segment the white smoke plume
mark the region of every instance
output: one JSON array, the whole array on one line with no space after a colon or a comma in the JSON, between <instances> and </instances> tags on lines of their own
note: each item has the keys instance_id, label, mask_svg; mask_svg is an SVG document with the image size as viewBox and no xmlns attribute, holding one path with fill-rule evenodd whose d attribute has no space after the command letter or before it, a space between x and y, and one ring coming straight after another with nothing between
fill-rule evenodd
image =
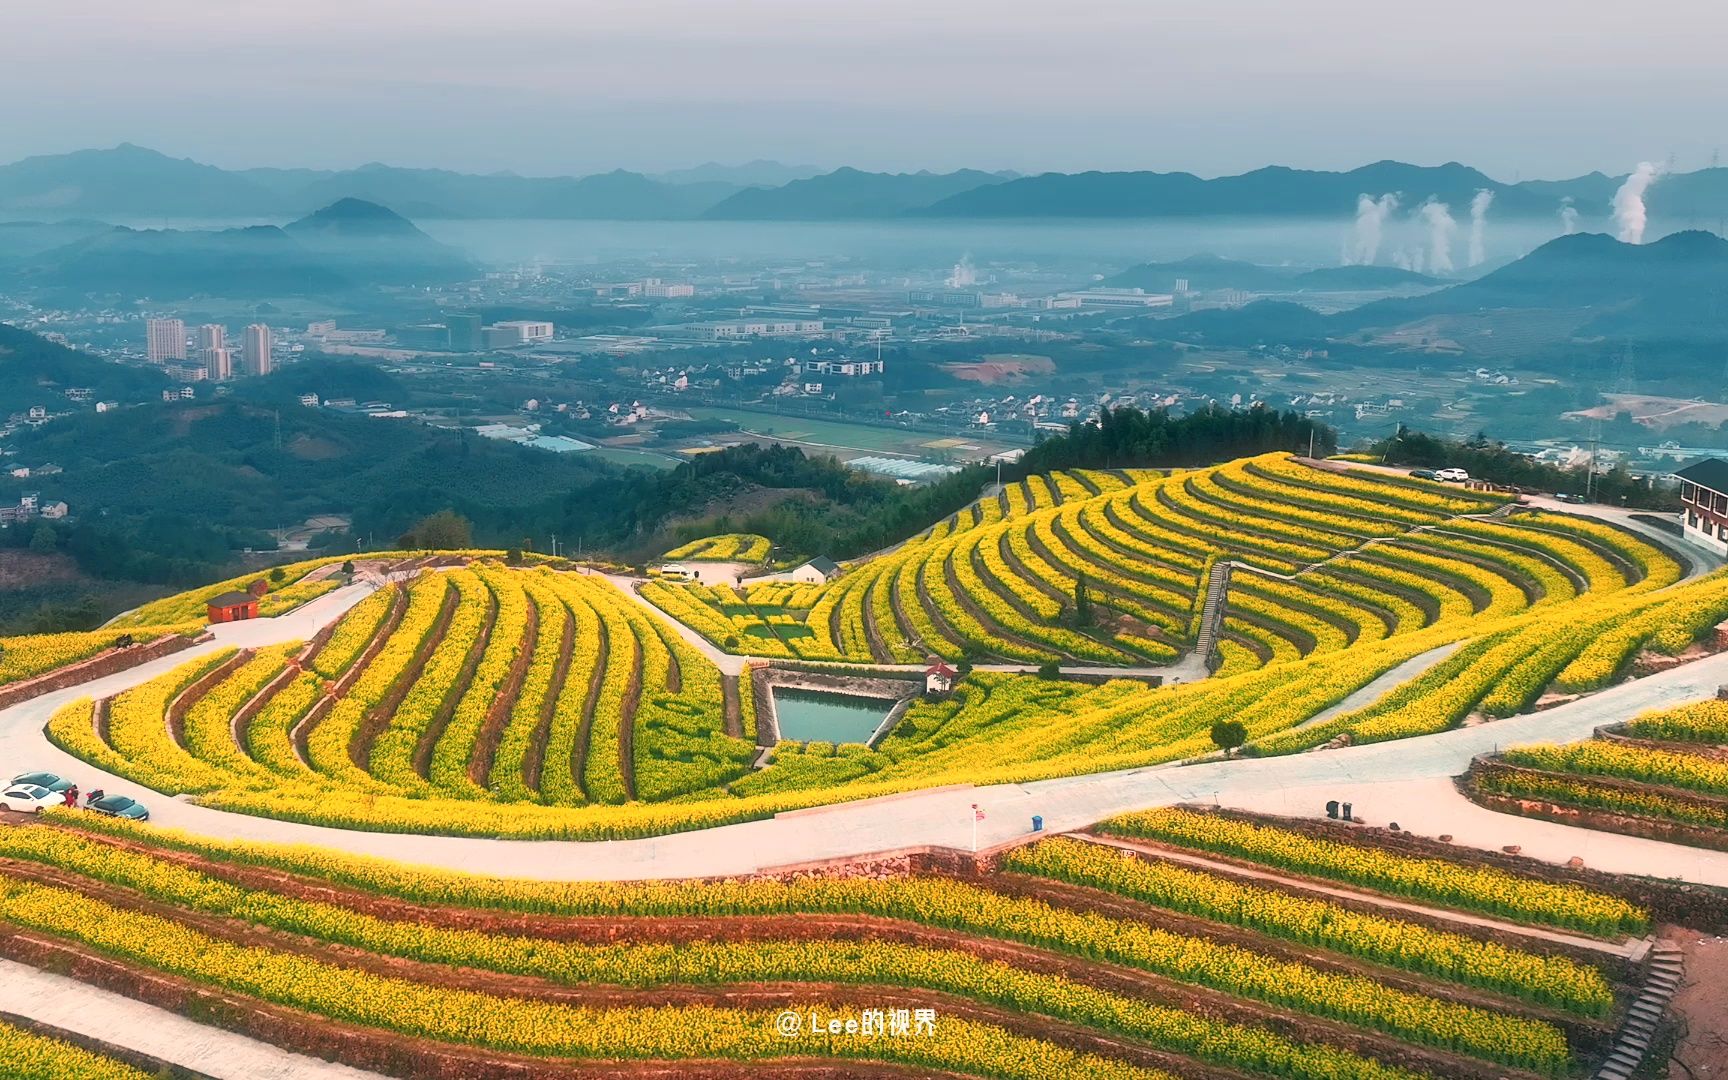
<instances>
[{"instance_id":1,"label":"white smoke plume","mask_svg":"<svg viewBox=\"0 0 1728 1080\"><path fill-rule=\"evenodd\" d=\"M1359 196L1353 236L1354 243L1347 263L1357 265L1373 265L1377 260L1386 222L1399 204L1396 194L1389 193L1381 195L1378 199L1364 193Z\"/></svg>"},{"instance_id":2,"label":"white smoke plume","mask_svg":"<svg viewBox=\"0 0 1728 1080\"><path fill-rule=\"evenodd\" d=\"M1623 242L1641 245L1648 219L1645 197L1647 191L1663 171L1660 166L1649 162L1641 162L1614 195L1612 203L1618 230L1618 238Z\"/></svg>"},{"instance_id":3,"label":"white smoke plume","mask_svg":"<svg viewBox=\"0 0 1728 1080\"><path fill-rule=\"evenodd\" d=\"M1579 230L1579 215L1574 205L1572 196L1564 196L1559 211L1559 215L1564 235L1573 235Z\"/></svg>"},{"instance_id":4,"label":"white smoke plume","mask_svg":"<svg viewBox=\"0 0 1728 1080\"><path fill-rule=\"evenodd\" d=\"M948 287L957 289L976 285L977 277L971 255L967 253L962 256L945 282Z\"/></svg>"},{"instance_id":5,"label":"white smoke plume","mask_svg":"<svg viewBox=\"0 0 1728 1080\"><path fill-rule=\"evenodd\" d=\"M1427 266L1430 273L1448 273L1454 269L1451 253L1452 238L1456 228L1456 224L1449 211L1447 204L1431 199L1420 206L1419 213L1428 230L1429 238L1429 248Z\"/></svg>"},{"instance_id":6,"label":"white smoke plume","mask_svg":"<svg viewBox=\"0 0 1728 1080\"><path fill-rule=\"evenodd\" d=\"M1468 244L1468 265L1472 267L1482 264L1485 260L1485 242L1486 216L1495 196L1491 190L1483 189L1476 192L1470 204L1470 228Z\"/></svg>"}]
</instances>

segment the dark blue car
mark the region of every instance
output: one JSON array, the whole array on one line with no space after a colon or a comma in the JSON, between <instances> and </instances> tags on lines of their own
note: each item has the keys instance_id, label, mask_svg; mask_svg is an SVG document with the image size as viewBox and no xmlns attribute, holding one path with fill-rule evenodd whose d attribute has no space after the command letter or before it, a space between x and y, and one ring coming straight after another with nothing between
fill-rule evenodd
<instances>
[{"instance_id":1,"label":"dark blue car","mask_svg":"<svg viewBox=\"0 0 1728 1080\"><path fill-rule=\"evenodd\" d=\"M42 787L55 792L63 792L72 786L72 781L48 772L38 772L20 775L12 779L11 784L28 784Z\"/></svg>"},{"instance_id":2,"label":"dark blue car","mask_svg":"<svg viewBox=\"0 0 1728 1080\"><path fill-rule=\"evenodd\" d=\"M87 808L103 814L135 820L144 821L149 819L149 812L143 804L123 795L106 795L89 803Z\"/></svg>"}]
</instances>

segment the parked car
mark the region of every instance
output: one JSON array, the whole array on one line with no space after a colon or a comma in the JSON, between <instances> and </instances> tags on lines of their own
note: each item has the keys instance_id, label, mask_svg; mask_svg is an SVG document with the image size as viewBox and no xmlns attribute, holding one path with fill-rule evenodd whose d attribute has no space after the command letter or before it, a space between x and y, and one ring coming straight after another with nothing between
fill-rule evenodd
<instances>
[{"instance_id":1,"label":"parked car","mask_svg":"<svg viewBox=\"0 0 1728 1080\"><path fill-rule=\"evenodd\" d=\"M134 820L144 821L149 819L149 812L144 805L128 797L116 794L103 796L89 803L88 808L102 814Z\"/></svg>"},{"instance_id":2,"label":"parked car","mask_svg":"<svg viewBox=\"0 0 1728 1080\"><path fill-rule=\"evenodd\" d=\"M0 809L17 812L39 813L47 807L64 805L65 799L62 794L36 784L9 784L0 795Z\"/></svg>"},{"instance_id":3,"label":"parked car","mask_svg":"<svg viewBox=\"0 0 1728 1080\"><path fill-rule=\"evenodd\" d=\"M1414 478L1429 480L1434 480L1438 479L1438 474L1434 470L1422 468L1410 470L1409 475Z\"/></svg>"},{"instance_id":4,"label":"parked car","mask_svg":"<svg viewBox=\"0 0 1728 1080\"><path fill-rule=\"evenodd\" d=\"M73 786L73 782L50 772L36 772L23 774L13 777L9 785L32 785L42 787L58 793L64 791Z\"/></svg>"},{"instance_id":5,"label":"parked car","mask_svg":"<svg viewBox=\"0 0 1728 1080\"><path fill-rule=\"evenodd\" d=\"M1436 478L1445 482L1464 482L1470 479L1468 472L1461 468L1443 468L1436 472Z\"/></svg>"}]
</instances>

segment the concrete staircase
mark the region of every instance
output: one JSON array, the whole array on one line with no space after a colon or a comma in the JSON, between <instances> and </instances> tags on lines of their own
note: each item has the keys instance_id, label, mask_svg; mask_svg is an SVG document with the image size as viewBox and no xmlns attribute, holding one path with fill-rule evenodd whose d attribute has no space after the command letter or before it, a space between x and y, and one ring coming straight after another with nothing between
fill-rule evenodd
<instances>
[{"instance_id":1,"label":"concrete staircase","mask_svg":"<svg viewBox=\"0 0 1728 1080\"><path fill-rule=\"evenodd\" d=\"M1594 1076L1596 1080L1628 1080L1639 1067L1648 1051L1664 1012L1680 985L1683 973L1682 953L1670 945L1659 943L1652 948L1644 987L1629 1009L1609 1055Z\"/></svg>"},{"instance_id":2,"label":"concrete staircase","mask_svg":"<svg viewBox=\"0 0 1728 1080\"><path fill-rule=\"evenodd\" d=\"M1209 575L1193 654L1205 661L1209 658L1215 645L1218 632L1222 622L1224 603L1233 564L1225 560L1219 560L1213 564Z\"/></svg>"}]
</instances>

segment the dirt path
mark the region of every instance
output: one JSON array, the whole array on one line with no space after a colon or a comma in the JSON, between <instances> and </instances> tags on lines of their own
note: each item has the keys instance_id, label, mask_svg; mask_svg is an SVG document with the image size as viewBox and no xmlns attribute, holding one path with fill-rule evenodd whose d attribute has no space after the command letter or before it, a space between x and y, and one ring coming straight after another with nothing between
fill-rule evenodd
<instances>
[{"instance_id":1,"label":"dirt path","mask_svg":"<svg viewBox=\"0 0 1728 1080\"><path fill-rule=\"evenodd\" d=\"M1670 1080L1713 1080L1728 1074L1728 937L1708 936L1680 927L1664 928L1663 939L1673 943L1684 952L1684 980L1670 1007L1672 1013L1683 1025L1681 1037L1673 1052L1667 1074Z\"/></svg>"}]
</instances>

